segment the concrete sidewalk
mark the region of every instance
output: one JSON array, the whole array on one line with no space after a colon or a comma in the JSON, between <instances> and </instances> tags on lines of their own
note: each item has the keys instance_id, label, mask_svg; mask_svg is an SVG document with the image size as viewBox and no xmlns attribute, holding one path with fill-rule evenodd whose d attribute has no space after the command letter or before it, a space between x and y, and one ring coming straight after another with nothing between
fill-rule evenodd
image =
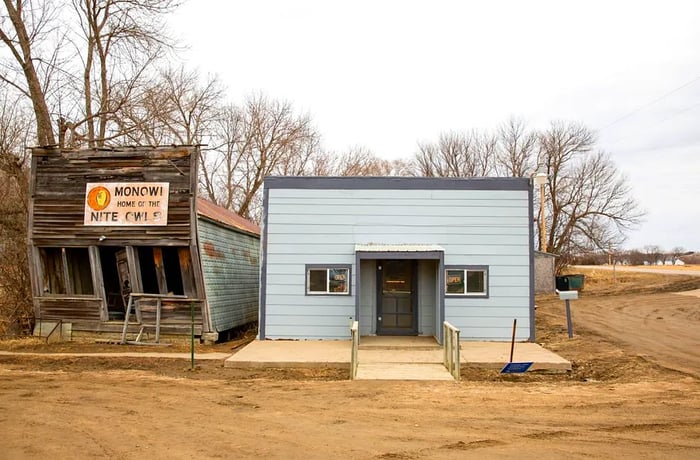
<instances>
[{"instance_id":1,"label":"concrete sidewalk","mask_svg":"<svg viewBox=\"0 0 700 460\"><path fill-rule=\"evenodd\" d=\"M225 361L225 367L327 367L346 368L350 365L351 341L291 341L255 340ZM406 347L391 346L386 349L376 348L362 348L362 339L357 361L361 364L396 363L415 364L443 364L443 351L436 346L429 350L422 346L412 349L410 345ZM510 343L502 342L461 342L460 362L465 366L500 369L508 362L510 351ZM535 362L530 370L571 370L571 363L558 355L534 343L516 343L513 362Z\"/></svg>"}]
</instances>

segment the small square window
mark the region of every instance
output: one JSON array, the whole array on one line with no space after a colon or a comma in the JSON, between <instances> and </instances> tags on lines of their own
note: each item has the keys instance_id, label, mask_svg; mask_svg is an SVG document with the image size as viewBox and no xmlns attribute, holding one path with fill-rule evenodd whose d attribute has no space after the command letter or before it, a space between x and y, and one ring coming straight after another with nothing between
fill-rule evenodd
<instances>
[{"instance_id":1,"label":"small square window","mask_svg":"<svg viewBox=\"0 0 700 460\"><path fill-rule=\"evenodd\" d=\"M349 295L350 291L349 279L350 279L350 266L311 266L307 265L306 274L306 293L310 295Z\"/></svg>"},{"instance_id":2,"label":"small square window","mask_svg":"<svg viewBox=\"0 0 700 460\"><path fill-rule=\"evenodd\" d=\"M487 282L488 278L488 267L482 266L466 266L462 267L450 267L445 270L445 294L448 296L463 296L486 297L488 296Z\"/></svg>"}]
</instances>

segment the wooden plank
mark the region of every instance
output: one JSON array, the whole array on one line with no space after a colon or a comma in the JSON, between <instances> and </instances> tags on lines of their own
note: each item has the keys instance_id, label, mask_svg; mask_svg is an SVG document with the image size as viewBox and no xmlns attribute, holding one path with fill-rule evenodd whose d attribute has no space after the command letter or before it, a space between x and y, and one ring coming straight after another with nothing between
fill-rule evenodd
<instances>
[{"instance_id":1,"label":"wooden plank","mask_svg":"<svg viewBox=\"0 0 700 460\"><path fill-rule=\"evenodd\" d=\"M141 277L140 263L139 262L138 253L133 246L128 245L125 247L127 256L127 262L128 266L132 292L143 292L143 287Z\"/></svg>"},{"instance_id":2,"label":"wooden plank","mask_svg":"<svg viewBox=\"0 0 700 460\"><path fill-rule=\"evenodd\" d=\"M68 264L66 252L66 248L61 248L61 262L63 273L63 280L65 291L67 295L72 295L74 294L73 290L73 286L71 282L70 283L71 278L71 274L68 268Z\"/></svg>"},{"instance_id":3,"label":"wooden plank","mask_svg":"<svg viewBox=\"0 0 700 460\"><path fill-rule=\"evenodd\" d=\"M153 256L158 287L160 294L167 294L168 290L166 277L165 270L163 262L163 255L161 247L153 247Z\"/></svg>"},{"instance_id":4,"label":"wooden plank","mask_svg":"<svg viewBox=\"0 0 700 460\"><path fill-rule=\"evenodd\" d=\"M67 297L53 298L42 298L38 298L39 308L39 318L46 320L51 319L62 319L67 322L73 319L82 319L101 320L101 299L97 298L71 298Z\"/></svg>"},{"instance_id":5,"label":"wooden plank","mask_svg":"<svg viewBox=\"0 0 700 460\"><path fill-rule=\"evenodd\" d=\"M184 294L189 297L199 297L196 289L192 261L189 248L182 247L178 249L178 257L180 265Z\"/></svg>"},{"instance_id":6,"label":"wooden plank","mask_svg":"<svg viewBox=\"0 0 700 460\"><path fill-rule=\"evenodd\" d=\"M102 300L101 311L101 319L106 322L109 318L107 295L105 289L99 249L95 246L89 246L89 253L92 277L93 281L94 291Z\"/></svg>"}]
</instances>

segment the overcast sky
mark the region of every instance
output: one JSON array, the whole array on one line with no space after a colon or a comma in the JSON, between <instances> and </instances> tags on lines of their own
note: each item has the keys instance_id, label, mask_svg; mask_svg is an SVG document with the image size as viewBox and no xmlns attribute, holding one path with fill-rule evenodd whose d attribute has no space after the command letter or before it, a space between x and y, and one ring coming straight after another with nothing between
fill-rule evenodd
<instances>
[{"instance_id":1,"label":"overcast sky","mask_svg":"<svg viewBox=\"0 0 700 460\"><path fill-rule=\"evenodd\" d=\"M657 244L668 250L677 245L700 252L700 2L696 1L412 1L190 0L172 20L173 31L189 49L184 54L186 65L220 77L233 103L255 90L293 103L298 110L311 113L327 149L342 151L352 146L365 146L381 158L409 158L415 153L417 141L433 141L444 130L492 129L512 115L525 119L532 128L546 127L551 120L581 121L599 133L599 148L609 152L621 171L628 176L637 200L648 213L644 225L630 235L626 248Z\"/></svg>"}]
</instances>

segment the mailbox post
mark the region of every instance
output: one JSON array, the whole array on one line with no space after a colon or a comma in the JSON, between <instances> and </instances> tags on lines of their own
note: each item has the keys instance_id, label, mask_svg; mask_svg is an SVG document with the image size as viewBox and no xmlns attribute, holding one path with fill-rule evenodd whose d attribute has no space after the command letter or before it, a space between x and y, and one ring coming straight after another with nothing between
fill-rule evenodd
<instances>
[{"instance_id":1,"label":"mailbox post","mask_svg":"<svg viewBox=\"0 0 700 460\"><path fill-rule=\"evenodd\" d=\"M573 290L565 291L561 291L557 290L560 299L565 301L566 308L567 324L567 329L569 338L573 338L573 331L571 315L570 304L570 300L574 300L578 299L578 291Z\"/></svg>"}]
</instances>

